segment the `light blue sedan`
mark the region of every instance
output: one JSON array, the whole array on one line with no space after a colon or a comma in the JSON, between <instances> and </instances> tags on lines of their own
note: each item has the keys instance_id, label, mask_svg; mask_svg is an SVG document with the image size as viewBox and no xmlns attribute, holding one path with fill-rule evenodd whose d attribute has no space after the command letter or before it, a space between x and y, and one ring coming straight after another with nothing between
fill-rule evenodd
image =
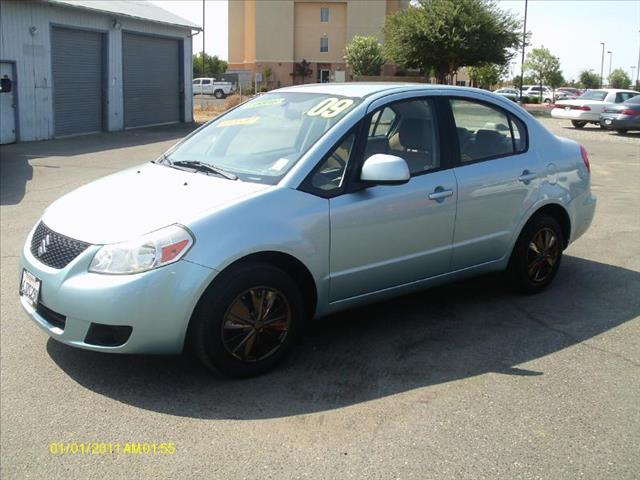
<instances>
[{"instance_id":1,"label":"light blue sedan","mask_svg":"<svg viewBox=\"0 0 640 480\"><path fill-rule=\"evenodd\" d=\"M575 142L554 136L514 102L480 90L457 87L393 84L348 83L297 86L280 89L243 104L202 126L155 161L97 180L54 201L29 234L22 254L21 302L28 315L53 338L68 345L104 352L177 354L190 347L207 367L229 376L251 376L272 368L291 348L307 319L471 276L505 270L512 284L524 293L536 293L550 285L559 268L563 250L586 231L594 215L596 200L590 189L590 172L587 151Z\"/></svg>"}]
</instances>

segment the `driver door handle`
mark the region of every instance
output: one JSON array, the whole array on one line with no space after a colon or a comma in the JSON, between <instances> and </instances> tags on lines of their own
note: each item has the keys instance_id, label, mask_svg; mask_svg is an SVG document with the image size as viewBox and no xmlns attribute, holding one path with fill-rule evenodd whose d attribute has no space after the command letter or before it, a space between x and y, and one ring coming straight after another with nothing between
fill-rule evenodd
<instances>
[{"instance_id":1,"label":"driver door handle","mask_svg":"<svg viewBox=\"0 0 640 480\"><path fill-rule=\"evenodd\" d=\"M441 201L448 197L452 196L453 194L453 190L448 189L444 189L441 187L437 187L433 192L428 195L428 198L432 200Z\"/></svg>"}]
</instances>

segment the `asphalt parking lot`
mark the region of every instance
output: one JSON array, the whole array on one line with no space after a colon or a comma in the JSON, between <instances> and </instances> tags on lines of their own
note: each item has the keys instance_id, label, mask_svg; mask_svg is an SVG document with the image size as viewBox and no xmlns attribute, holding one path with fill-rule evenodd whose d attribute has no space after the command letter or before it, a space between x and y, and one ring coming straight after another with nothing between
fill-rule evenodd
<instances>
[{"instance_id":1,"label":"asphalt parking lot","mask_svg":"<svg viewBox=\"0 0 640 480\"><path fill-rule=\"evenodd\" d=\"M508 292L499 277L483 277L345 313L317 322L281 369L262 377L243 381L216 380L186 357L114 356L71 349L48 339L21 311L18 298L18 257L27 233L47 205L64 193L101 176L153 158L190 130L190 126L165 127L2 147L0 154L1 280L0 351L1 411L0 418L1 478L12 478L303 478L636 479L640 470L640 213L640 134L617 135L593 127L578 131L559 120L545 119L544 123L557 134L577 139L590 151L594 191L600 197L595 221L588 233L568 249L554 286L538 296L524 297ZM175 454L51 455L51 442L174 443Z\"/></svg>"}]
</instances>

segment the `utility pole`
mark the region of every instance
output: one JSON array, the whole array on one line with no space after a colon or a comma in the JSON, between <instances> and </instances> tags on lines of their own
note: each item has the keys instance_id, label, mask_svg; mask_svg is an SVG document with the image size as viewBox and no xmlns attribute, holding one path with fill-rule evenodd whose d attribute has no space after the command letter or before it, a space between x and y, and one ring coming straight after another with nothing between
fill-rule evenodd
<instances>
[{"instance_id":1,"label":"utility pole","mask_svg":"<svg viewBox=\"0 0 640 480\"><path fill-rule=\"evenodd\" d=\"M608 85L610 85L610 79L612 68L612 51L607 51L607 52L609 55L609 64L608 81Z\"/></svg>"},{"instance_id":2,"label":"utility pole","mask_svg":"<svg viewBox=\"0 0 640 480\"><path fill-rule=\"evenodd\" d=\"M601 68L600 71L600 88L604 87L603 86L603 74L604 60L605 48L605 44L604 42L600 42L600 43L602 46Z\"/></svg>"},{"instance_id":3,"label":"utility pole","mask_svg":"<svg viewBox=\"0 0 640 480\"><path fill-rule=\"evenodd\" d=\"M638 55L638 59L636 73L635 85L637 88L639 84L640 68L640 42L639 44ZM633 69L632 71L632 78L633 76ZM640 34L640 29L639 32ZM633 82L633 77L632 80Z\"/></svg>"},{"instance_id":4,"label":"utility pole","mask_svg":"<svg viewBox=\"0 0 640 480\"><path fill-rule=\"evenodd\" d=\"M522 105L522 101L523 103L522 96L523 89L524 67L525 56L526 40L526 26L527 20L528 0L525 0L525 10L523 30L522 49L521 66L520 87L520 91L519 100Z\"/></svg>"},{"instance_id":5,"label":"utility pole","mask_svg":"<svg viewBox=\"0 0 640 480\"><path fill-rule=\"evenodd\" d=\"M203 34L202 41L202 76L205 76L205 0L202 0L202 36Z\"/></svg>"}]
</instances>

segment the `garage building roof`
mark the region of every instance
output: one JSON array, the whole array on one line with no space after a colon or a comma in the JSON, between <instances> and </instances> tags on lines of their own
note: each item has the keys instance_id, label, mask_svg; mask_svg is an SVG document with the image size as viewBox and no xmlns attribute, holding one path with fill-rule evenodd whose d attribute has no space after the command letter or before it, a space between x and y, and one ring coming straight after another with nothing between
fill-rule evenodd
<instances>
[{"instance_id":1,"label":"garage building roof","mask_svg":"<svg viewBox=\"0 0 640 480\"><path fill-rule=\"evenodd\" d=\"M48 3L96 11L121 16L125 16L154 22L186 27L197 30L202 30L201 26L195 23L173 14L156 5L146 1L136 0L47 0Z\"/></svg>"}]
</instances>

